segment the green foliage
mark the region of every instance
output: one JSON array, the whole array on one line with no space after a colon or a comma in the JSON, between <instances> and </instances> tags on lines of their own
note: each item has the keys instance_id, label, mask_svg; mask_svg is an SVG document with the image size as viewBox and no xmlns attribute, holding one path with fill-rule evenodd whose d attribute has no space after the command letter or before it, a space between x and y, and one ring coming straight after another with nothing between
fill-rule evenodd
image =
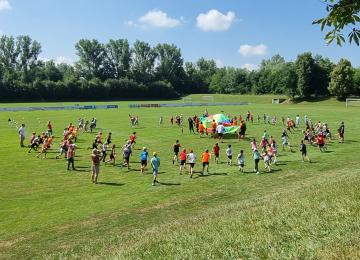
<instances>
[{"instance_id":1,"label":"green foliage","mask_svg":"<svg viewBox=\"0 0 360 260\"><path fill-rule=\"evenodd\" d=\"M307 52L299 55L298 56L295 62L295 63L297 78L297 91L301 98L302 97L309 97L315 92L314 81L314 68L315 70L314 60L311 53Z\"/></svg>"},{"instance_id":2,"label":"green foliage","mask_svg":"<svg viewBox=\"0 0 360 260\"><path fill-rule=\"evenodd\" d=\"M356 68L358 69L355 69L354 76L354 93L359 96L360 96L360 68Z\"/></svg>"},{"instance_id":3,"label":"green foliage","mask_svg":"<svg viewBox=\"0 0 360 260\"><path fill-rule=\"evenodd\" d=\"M335 67L331 73L331 80L329 86L329 90L331 94L341 99L345 98L353 92L354 84L354 71L350 62L351 61L349 61L345 59L341 59L337 65Z\"/></svg>"},{"instance_id":4,"label":"green foliage","mask_svg":"<svg viewBox=\"0 0 360 260\"><path fill-rule=\"evenodd\" d=\"M357 0L324 0L326 6L327 16L323 18L314 21L313 24L319 24L322 32L325 28L329 28L329 31L325 34L325 39L328 44L330 44L335 40L336 44L341 46L345 41L345 37L344 32L348 33L347 38L350 43L355 42L355 44L359 46L360 42L360 31L358 27L356 27L360 21L359 13L360 11L360 2Z\"/></svg>"}]
</instances>

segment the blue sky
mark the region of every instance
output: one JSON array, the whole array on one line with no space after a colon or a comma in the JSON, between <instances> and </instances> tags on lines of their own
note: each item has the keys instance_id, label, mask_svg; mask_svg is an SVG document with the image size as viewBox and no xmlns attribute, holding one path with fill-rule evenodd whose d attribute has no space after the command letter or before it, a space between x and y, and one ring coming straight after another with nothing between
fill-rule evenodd
<instances>
[{"instance_id":1,"label":"blue sky","mask_svg":"<svg viewBox=\"0 0 360 260\"><path fill-rule=\"evenodd\" d=\"M42 44L42 52L40 56L45 59L54 59L58 61L77 61L74 45L80 38L97 39L102 42L106 42L110 39L127 38L131 44L137 39L148 42L152 45L159 43L173 43L181 49L185 61L196 61L199 57L211 58L217 61L219 65L242 67L252 67L259 64L262 59L269 58L275 54L280 54L287 60L295 60L298 54L307 51L325 56L336 62L343 57L349 59L354 66L360 66L360 48L354 45L345 44L342 48L335 45L327 46L323 39L324 33L320 31L319 26L311 24L313 20L322 17L325 13L325 5L319 0L305 0L301 1L289 0L184 0L180 1L170 0L101 0L0 0L0 33L7 35L29 35Z\"/></svg>"}]
</instances>

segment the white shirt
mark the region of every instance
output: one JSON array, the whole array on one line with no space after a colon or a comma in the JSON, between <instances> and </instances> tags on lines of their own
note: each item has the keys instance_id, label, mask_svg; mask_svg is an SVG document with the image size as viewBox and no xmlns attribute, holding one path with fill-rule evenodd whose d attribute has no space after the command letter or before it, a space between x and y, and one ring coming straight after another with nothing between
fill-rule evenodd
<instances>
[{"instance_id":1,"label":"white shirt","mask_svg":"<svg viewBox=\"0 0 360 260\"><path fill-rule=\"evenodd\" d=\"M102 151L106 152L108 147L108 144L106 143L105 142L102 146Z\"/></svg>"},{"instance_id":2,"label":"white shirt","mask_svg":"<svg viewBox=\"0 0 360 260\"><path fill-rule=\"evenodd\" d=\"M225 127L221 124L219 124L216 129L217 134L218 133L222 133L223 134L225 130Z\"/></svg>"},{"instance_id":3,"label":"white shirt","mask_svg":"<svg viewBox=\"0 0 360 260\"><path fill-rule=\"evenodd\" d=\"M187 155L188 159L188 163L195 163L196 159L196 155L194 153L190 153Z\"/></svg>"},{"instance_id":4,"label":"white shirt","mask_svg":"<svg viewBox=\"0 0 360 260\"><path fill-rule=\"evenodd\" d=\"M238 155L237 159L239 164L244 164L245 158L244 154L238 154Z\"/></svg>"},{"instance_id":5,"label":"white shirt","mask_svg":"<svg viewBox=\"0 0 360 260\"><path fill-rule=\"evenodd\" d=\"M24 127L20 127L18 131L20 136L25 136L25 128Z\"/></svg>"},{"instance_id":6,"label":"white shirt","mask_svg":"<svg viewBox=\"0 0 360 260\"><path fill-rule=\"evenodd\" d=\"M232 156L232 149L231 148L227 148L226 151L226 155L228 156Z\"/></svg>"}]
</instances>

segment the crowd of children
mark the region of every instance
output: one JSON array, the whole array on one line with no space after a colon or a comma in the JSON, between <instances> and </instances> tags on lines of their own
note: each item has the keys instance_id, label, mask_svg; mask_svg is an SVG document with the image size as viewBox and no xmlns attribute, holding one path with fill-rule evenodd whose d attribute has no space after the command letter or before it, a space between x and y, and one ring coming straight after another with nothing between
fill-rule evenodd
<instances>
[{"instance_id":1,"label":"crowd of children","mask_svg":"<svg viewBox=\"0 0 360 260\"><path fill-rule=\"evenodd\" d=\"M75 163L76 144L79 132L92 132L96 127L97 120L93 117L89 122L83 118L79 118L77 127L70 123L64 130L60 145L59 153L54 157L57 159L64 156L67 161L67 170L71 169L76 170ZM311 162L309 158L306 142L312 146L318 146L321 152L326 152L326 142L332 138L332 135L328 123L319 121L315 125L305 114L304 121L303 139L300 144L301 160ZM103 135L100 130L96 135L91 147L92 151L91 157L92 165L92 182L97 183L101 162L115 166L116 165L116 145L112 143L112 133L109 131L103 141ZM254 172L260 175L259 162L263 159L265 171L272 172L272 165L276 165L277 161L278 146L274 137L264 130L259 143L254 139L250 142L250 146L252 153L251 157L254 161ZM172 164L178 163L179 167L179 174L182 175L184 171L188 171L191 179L195 173L194 169L198 158L193 148L187 149L181 146L180 141L177 139L173 145L173 151ZM34 131L31 135L28 152L37 151L36 157L47 158L47 153L54 143L53 127L51 121L47 121L47 130L38 135ZM211 123L210 130L203 125L199 117L197 115L188 118L189 130L190 134L195 134L195 130L202 137L209 134L223 143L224 127L222 124L216 124L215 120ZM291 152L293 151L289 139L289 134L300 128L300 117L298 114L293 121L290 117L282 118L283 127L287 127L281 133L282 152L287 149ZM149 162L153 171L153 186L157 183L158 170L160 166L160 159L155 151L153 156L150 160L147 147L142 147L140 154L140 171L143 175ZM221 162L220 152L221 148L217 141L213 146L211 152L207 148L202 152L200 158L202 167L200 174L209 173L209 167L211 159L217 164ZM133 151L136 144L137 133L133 132L122 147L122 161L119 166L130 168L130 158L133 154ZM241 139L245 139L246 127L247 122L254 122L254 115L247 110L245 117L228 115L232 125L241 125L237 136ZM236 164L242 174L245 172L245 153L243 148L237 153L236 160ZM227 164L233 166L233 149L231 144L228 144L225 152ZM25 131L25 125L23 124L18 129L20 140L20 146L24 147ZM338 130L339 142L343 144L345 129L344 122L341 122ZM263 120L265 124L276 125L276 118L274 115L271 120L269 115L263 114ZM138 122L138 117L129 115L131 126L134 127ZM182 125L183 116L178 114L175 118L175 123L180 126ZM170 124L174 124L174 117L170 117ZM163 125L163 118L161 117L158 124ZM256 117L260 122L260 114Z\"/></svg>"}]
</instances>

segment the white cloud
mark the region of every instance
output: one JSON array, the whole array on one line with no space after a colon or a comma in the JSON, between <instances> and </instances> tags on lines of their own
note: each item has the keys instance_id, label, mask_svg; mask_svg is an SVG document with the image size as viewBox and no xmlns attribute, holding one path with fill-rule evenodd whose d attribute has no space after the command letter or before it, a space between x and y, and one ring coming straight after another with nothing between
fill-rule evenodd
<instances>
[{"instance_id":1,"label":"white cloud","mask_svg":"<svg viewBox=\"0 0 360 260\"><path fill-rule=\"evenodd\" d=\"M218 10L213 9L205 13L200 13L197 17L197 27L204 31L225 31L229 29L232 24L235 20L235 13L231 11L227 12L227 14L226 15L218 11Z\"/></svg>"},{"instance_id":2,"label":"white cloud","mask_svg":"<svg viewBox=\"0 0 360 260\"><path fill-rule=\"evenodd\" d=\"M245 44L246 45L241 45L239 49L239 53L243 56L261 56L266 54L267 50L267 46L263 44L255 45L254 46Z\"/></svg>"},{"instance_id":3,"label":"white cloud","mask_svg":"<svg viewBox=\"0 0 360 260\"><path fill-rule=\"evenodd\" d=\"M11 6L8 0L0 0L0 11L9 10L11 9Z\"/></svg>"},{"instance_id":4,"label":"white cloud","mask_svg":"<svg viewBox=\"0 0 360 260\"><path fill-rule=\"evenodd\" d=\"M55 64L60 64L64 63L66 64L73 65L74 61L70 58L63 56L59 56L54 59L49 58L45 57L39 57L39 61L40 60L44 62L47 62L53 60Z\"/></svg>"},{"instance_id":5,"label":"white cloud","mask_svg":"<svg viewBox=\"0 0 360 260\"><path fill-rule=\"evenodd\" d=\"M181 25L182 23L183 18L180 20L173 18L169 17L168 14L160 10L154 9L148 12L144 15L137 19L138 23L131 21L126 21L125 24L131 27L138 27L145 28L150 27L169 28L173 28Z\"/></svg>"},{"instance_id":6,"label":"white cloud","mask_svg":"<svg viewBox=\"0 0 360 260\"><path fill-rule=\"evenodd\" d=\"M248 64L248 63L243 65L240 67L249 71L251 71L258 70L259 68L259 66L255 64Z\"/></svg>"},{"instance_id":7,"label":"white cloud","mask_svg":"<svg viewBox=\"0 0 360 260\"><path fill-rule=\"evenodd\" d=\"M72 59L64 56L58 56L57 58L56 56L55 63L58 64L64 63L67 64L71 65L75 62Z\"/></svg>"}]
</instances>

